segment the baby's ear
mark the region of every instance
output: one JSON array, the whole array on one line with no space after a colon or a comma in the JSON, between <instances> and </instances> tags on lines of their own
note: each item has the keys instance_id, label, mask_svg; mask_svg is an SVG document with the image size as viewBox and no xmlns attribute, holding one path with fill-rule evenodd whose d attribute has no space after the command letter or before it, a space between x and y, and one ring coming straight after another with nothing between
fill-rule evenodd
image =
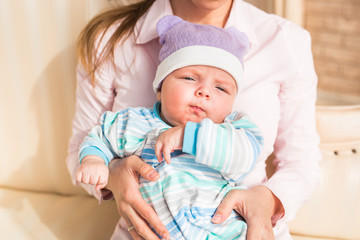
<instances>
[{"instance_id":1,"label":"baby's ear","mask_svg":"<svg viewBox=\"0 0 360 240\"><path fill-rule=\"evenodd\" d=\"M156 97L159 102L161 99L161 92L159 89L156 94Z\"/></svg>"},{"instance_id":2,"label":"baby's ear","mask_svg":"<svg viewBox=\"0 0 360 240\"><path fill-rule=\"evenodd\" d=\"M181 18L173 15L168 15L163 17L158 21L157 26L157 31L159 36L161 36L165 33L171 28L178 23L183 21Z\"/></svg>"}]
</instances>

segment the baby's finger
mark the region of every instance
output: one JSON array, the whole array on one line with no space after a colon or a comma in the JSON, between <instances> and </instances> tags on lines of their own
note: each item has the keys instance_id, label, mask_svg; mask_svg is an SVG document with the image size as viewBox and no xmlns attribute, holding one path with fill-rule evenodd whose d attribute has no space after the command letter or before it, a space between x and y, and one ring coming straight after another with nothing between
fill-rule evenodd
<instances>
[{"instance_id":1,"label":"baby's finger","mask_svg":"<svg viewBox=\"0 0 360 240\"><path fill-rule=\"evenodd\" d=\"M106 185L107 184L102 184L104 183L100 184L97 184L95 188L96 190L100 190L104 188Z\"/></svg>"},{"instance_id":2,"label":"baby's finger","mask_svg":"<svg viewBox=\"0 0 360 240\"><path fill-rule=\"evenodd\" d=\"M76 178L77 182L80 182L81 184L82 180L82 174L83 176L82 171L77 171L76 174Z\"/></svg>"},{"instance_id":3,"label":"baby's finger","mask_svg":"<svg viewBox=\"0 0 360 240\"><path fill-rule=\"evenodd\" d=\"M162 150L163 146L158 140L155 145L155 153L159 163L160 162L163 160L162 154Z\"/></svg>"},{"instance_id":4,"label":"baby's finger","mask_svg":"<svg viewBox=\"0 0 360 240\"><path fill-rule=\"evenodd\" d=\"M108 178L108 174L100 174L98 184L105 185L107 184Z\"/></svg>"},{"instance_id":5,"label":"baby's finger","mask_svg":"<svg viewBox=\"0 0 360 240\"><path fill-rule=\"evenodd\" d=\"M171 154L172 150L168 148L164 148L163 150L163 154L166 162L168 164L170 164L171 160Z\"/></svg>"},{"instance_id":6,"label":"baby's finger","mask_svg":"<svg viewBox=\"0 0 360 240\"><path fill-rule=\"evenodd\" d=\"M82 176L81 182L85 184L89 184L90 182L90 175L88 173L84 172L83 171Z\"/></svg>"},{"instance_id":7,"label":"baby's finger","mask_svg":"<svg viewBox=\"0 0 360 240\"><path fill-rule=\"evenodd\" d=\"M108 181L103 181L105 180L101 177L103 176L99 176L99 179L96 185L95 189L98 190L102 189L106 186L107 182Z\"/></svg>"},{"instance_id":8,"label":"baby's finger","mask_svg":"<svg viewBox=\"0 0 360 240\"><path fill-rule=\"evenodd\" d=\"M90 176L90 177L89 181L91 185L96 185L99 181L99 175L97 174L93 175L95 176Z\"/></svg>"}]
</instances>

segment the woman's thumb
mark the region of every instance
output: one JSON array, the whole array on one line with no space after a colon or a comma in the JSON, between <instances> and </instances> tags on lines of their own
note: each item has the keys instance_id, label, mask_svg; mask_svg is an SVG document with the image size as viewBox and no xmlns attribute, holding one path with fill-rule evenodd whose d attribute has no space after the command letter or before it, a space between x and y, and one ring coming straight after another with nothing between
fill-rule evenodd
<instances>
[{"instance_id":1,"label":"woman's thumb","mask_svg":"<svg viewBox=\"0 0 360 240\"><path fill-rule=\"evenodd\" d=\"M153 169L149 164L145 163L142 159L138 158L134 158L131 160L135 161L134 163L136 167L135 169L141 176L150 181L156 181L160 177L158 172Z\"/></svg>"},{"instance_id":2,"label":"woman's thumb","mask_svg":"<svg viewBox=\"0 0 360 240\"><path fill-rule=\"evenodd\" d=\"M212 223L218 224L223 222L228 218L232 211L233 210L236 199L233 195L229 194L227 194L223 200L219 205L215 213L212 218Z\"/></svg>"}]
</instances>

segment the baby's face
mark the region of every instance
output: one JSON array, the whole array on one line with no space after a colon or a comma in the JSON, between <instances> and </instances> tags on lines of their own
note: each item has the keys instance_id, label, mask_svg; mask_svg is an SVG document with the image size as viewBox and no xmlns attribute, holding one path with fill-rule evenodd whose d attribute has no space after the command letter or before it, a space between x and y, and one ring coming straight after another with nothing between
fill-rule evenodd
<instances>
[{"instance_id":1,"label":"baby's face","mask_svg":"<svg viewBox=\"0 0 360 240\"><path fill-rule=\"evenodd\" d=\"M199 122L205 118L209 118L215 123L222 123L227 115L231 113L237 90L235 81L229 73L218 68L208 66L198 65L184 67L177 70L168 75L164 80L160 91L157 96L161 103L161 114L165 121L174 126L179 125L185 125L188 121Z\"/></svg>"}]
</instances>

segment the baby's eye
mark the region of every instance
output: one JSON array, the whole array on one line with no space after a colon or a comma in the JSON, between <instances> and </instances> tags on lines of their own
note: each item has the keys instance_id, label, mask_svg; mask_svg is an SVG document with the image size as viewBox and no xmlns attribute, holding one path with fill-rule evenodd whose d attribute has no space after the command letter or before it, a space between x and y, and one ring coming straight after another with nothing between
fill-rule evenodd
<instances>
[{"instance_id":1,"label":"baby's eye","mask_svg":"<svg viewBox=\"0 0 360 240\"><path fill-rule=\"evenodd\" d=\"M194 78L190 77L184 77L185 80L194 81Z\"/></svg>"},{"instance_id":2,"label":"baby's eye","mask_svg":"<svg viewBox=\"0 0 360 240\"><path fill-rule=\"evenodd\" d=\"M216 88L221 91L226 92L228 91L224 88L220 86L217 86Z\"/></svg>"}]
</instances>

